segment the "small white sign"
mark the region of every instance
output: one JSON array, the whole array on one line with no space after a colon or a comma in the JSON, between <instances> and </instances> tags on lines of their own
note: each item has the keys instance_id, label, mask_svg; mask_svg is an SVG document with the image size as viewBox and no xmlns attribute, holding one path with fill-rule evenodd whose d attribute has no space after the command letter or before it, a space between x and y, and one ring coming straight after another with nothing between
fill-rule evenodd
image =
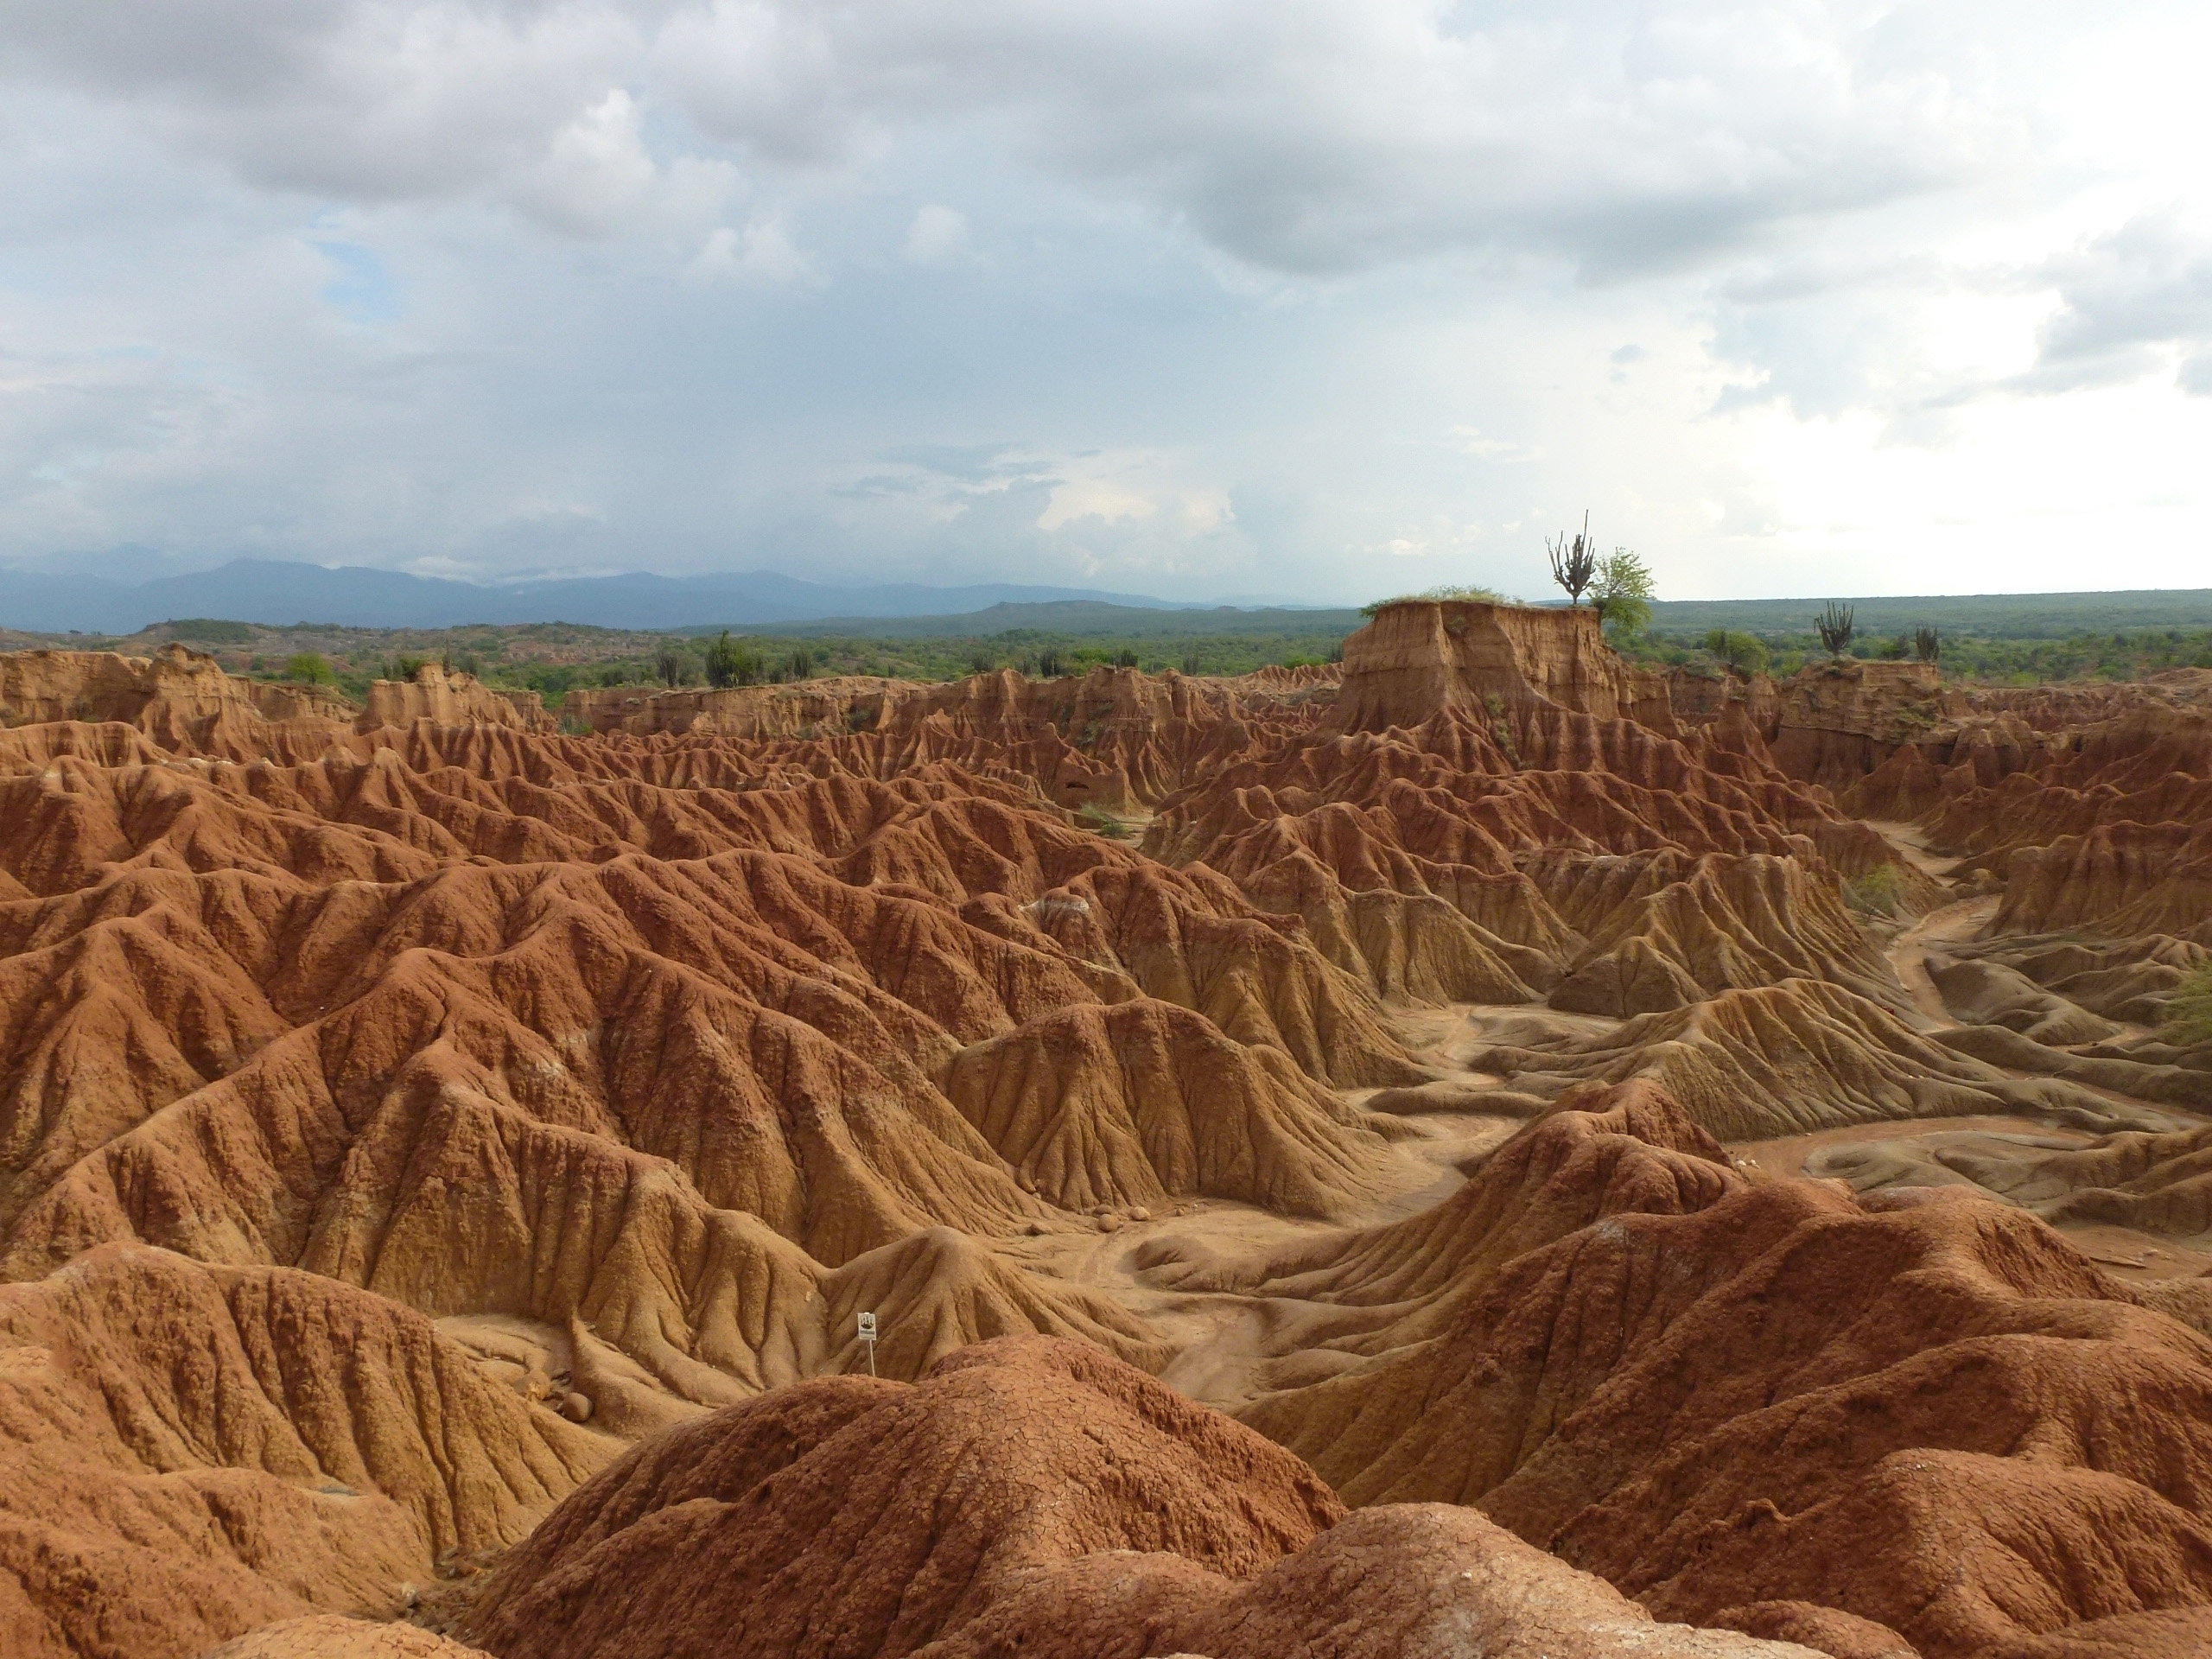
<instances>
[{"instance_id":1,"label":"small white sign","mask_svg":"<svg viewBox=\"0 0 2212 1659\"><path fill-rule=\"evenodd\" d=\"M872 1312L863 1312L858 1314L858 1335L860 1339L872 1343L877 1338L877 1322L875 1314Z\"/></svg>"}]
</instances>

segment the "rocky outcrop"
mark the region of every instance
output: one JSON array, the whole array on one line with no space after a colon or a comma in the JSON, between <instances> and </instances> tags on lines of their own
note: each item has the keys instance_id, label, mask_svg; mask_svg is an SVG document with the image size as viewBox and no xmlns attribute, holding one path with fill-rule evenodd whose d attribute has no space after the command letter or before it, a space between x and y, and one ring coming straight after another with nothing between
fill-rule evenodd
<instances>
[{"instance_id":1,"label":"rocky outcrop","mask_svg":"<svg viewBox=\"0 0 2212 1659\"><path fill-rule=\"evenodd\" d=\"M467 673L434 663L423 665L406 681L378 680L370 686L365 709L356 725L364 733L382 727L406 727L421 721L438 726L493 725L533 732L552 731L557 723L545 712L540 695L535 691L493 690Z\"/></svg>"},{"instance_id":2,"label":"rocky outcrop","mask_svg":"<svg viewBox=\"0 0 2212 1659\"><path fill-rule=\"evenodd\" d=\"M876 727L886 711L918 688L880 677L849 676L791 683L720 689L702 688L654 690L629 688L574 690L566 694L560 709L561 719L602 735L711 734L743 739L806 739Z\"/></svg>"},{"instance_id":3,"label":"rocky outcrop","mask_svg":"<svg viewBox=\"0 0 2212 1659\"><path fill-rule=\"evenodd\" d=\"M84 744L86 727L121 727L147 740L142 747L118 747L111 736L105 753L150 760L181 754L249 758L283 752L310 752L351 725L353 708L327 690L305 685L257 681L227 674L213 658L171 644L149 658L109 652L45 650L0 654L0 771L36 766L65 749L99 754L99 747Z\"/></svg>"},{"instance_id":4,"label":"rocky outcrop","mask_svg":"<svg viewBox=\"0 0 2212 1659\"><path fill-rule=\"evenodd\" d=\"M1597 613L1586 607L1558 608L1461 601L1402 601L1381 607L1372 622L1345 640L1342 688L1329 721L1331 729L1350 733L1415 728L1446 709L1496 720L1541 702L1603 720L1634 717L1662 730L1669 728L1663 681L1633 671L1605 644Z\"/></svg>"}]
</instances>

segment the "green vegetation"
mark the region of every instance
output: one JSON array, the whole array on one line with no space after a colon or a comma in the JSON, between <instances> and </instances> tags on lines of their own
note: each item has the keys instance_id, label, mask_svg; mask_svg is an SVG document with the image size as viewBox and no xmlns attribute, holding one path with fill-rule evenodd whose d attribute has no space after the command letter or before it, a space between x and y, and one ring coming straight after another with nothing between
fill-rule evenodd
<instances>
[{"instance_id":1,"label":"green vegetation","mask_svg":"<svg viewBox=\"0 0 2212 1659\"><path fill-rule=\"evenodd\" d=\"M707 664L726 636L734 657L723 677L730 685L852 674L940 682L975 673L979 659L1040 679L1082 674L1102 664L1126 663L1149 672L1225 675L1340 659L1344 638L1363 622L1358 610L1158 610L1088 601L997 607L964 616L632 632L562 623L425 630L366 630L321 623L275 627L209 620L164 623L125 639L10 633L10 644L150 653L186 629L231 672L331 686L359 702L373 678L412 675L424 662L443 661L501 689L535 690L555 707L571 689L646 690L667 683L664 655L677 664L677 684L715 683ZM1932 636L1946 679L2008 685L2092 678L2126 679L2181 667L2212 668L2212 589L2172 593L1852 601L1855 626L1846 660L1925 659L1922 630ZM1815 624L1816 601L1652 601L1649 624L1630 633L1608 618L1608 637L1631 660L1707 674L1768 672L1784 677L1826 658ZM1490 587L1442 586L1406 599L1516 603ZM1599 575L1587 597L1603 598ZM327 679L304 664L319 658Z\"/></svg>"},{"instance_id":2,"label":"green vegetation","mask_svg":"<svg viewBox=\"0 0 2212 1659\"><path fill-rule=\"evenodd\" d=\"M147 630L148 633L160 633L170 639L193 644L245 645L252 643L256 633L251 625L218 619L194 618L170 620Z\"/></svg>"},{"instance_id":3,"label":"green vegetation","mask_svg":"<svg viewBox=\"0 0 2212 1659\"><path fill-rule=\"evenodd\" d=\"M1641 633L1649 625L1656 597L1656 580L1638 556L1626 548L1620 548L1599 560L1591 599L1609 636L1616 642Z\"/></svg>"},{"instance_id":4,"label":"green vegetation","mask_svg":"<svg viewBox=\"0 0 2212 1659\"><path fill-rule=\"evenodd\" d=\"M2185 977L2167 1002L2158 1033L2162 1040L2177 1047L2191 1047L2212 1041L2212 958L2198 963Z\"/></svg>"},{"instance_id":5,"label":"green vegetation","mask_svg":"<svg viewBox=\"0 0 2212 1659\"><path fill-rule=\"evenodd\" d=\"M1397 604L1427 602L1475 602L1492 604L1516 603L1493 588L1483 586L1445 584L1414 594L1404 594L1372 601L1361 607L1361 615L1371 618L1386 607Z\"/></svg>"},{"instance_id":6,"label":"green vegetation","mask_svg":"<svg viewBox=\"0 0 2212 1659\"><path fill-rule=\"evenodd\" d=\"M1904 882L1897 867L1885 863L1859 877L1849 879L1843 883L1844 896L1849 907L1866 914L1894 918L1904 908Z\"/></svg>"},{"instance_id":7,"label":"green vegetation","mask_svg":"<svg viewBox=\"0 0 2212 1659\"><path fill-rule=\"evenodd\" d=\"M1715 629L1707 634L1703 643L1703 650L1716 661L1745 677L1763 672L1767 669L1770 656L1764 644L1755 636L1738 631Z\"/></svg>"},{"instance_id":8,"label":"green vegetation","mask_svg":"<svg viewBox=\"0 0 2212 1659\"><path fill-rule=\"evenodd\" d=\"M1090 803L1081 808L1076 815L1077 823L1084 828L1107 839L1125 840L1132 838L1134 833L1129 825L1094 803Z\"/></svg>"},{"instance_id":9,"label":"green vegetation","mask_svg":"<svg viewBox=\"0 0 2212 1659\"><path fill-rule=\"evenodd\" d=\"M1848 648L1853 637L1855 626L1855 607L1840 605L1837 601L1829 601L1815 620L1815 626L1823 648L1833 659L1840 659Z\"/></svg>"},{"instance_id":10,"label":"green vegetation","mask_svg":"<svg viewBox=\"0 0 2212 1659\"><path fill-rule=\"evenodd\" d=\"M705 652L705 673L709 686L721 690L755 683L760 677L761 665L758 652L743 643L734 640L726 628Z\"/></svg>"},{"instance_id":11,"label":"green vegetation","mask_svg":"<svg viewBox=\"0 0 2212 1659\"><path fill-rule=\"evenodd\" d=\"M1570 605L1576 605L1596 576L1598 569L1598 556L1588 528L1588 515L1586 512L1584 530L1570 542L1563 532L1555 541L1547 540L1547 550L1554 582L1568 594Z\"/></svg>"}]
</instances>

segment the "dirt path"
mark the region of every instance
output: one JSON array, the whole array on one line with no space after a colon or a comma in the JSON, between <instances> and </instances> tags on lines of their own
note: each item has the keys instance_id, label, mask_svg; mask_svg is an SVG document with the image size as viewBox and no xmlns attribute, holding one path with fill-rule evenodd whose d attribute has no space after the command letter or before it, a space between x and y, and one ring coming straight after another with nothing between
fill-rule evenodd
<instances>
[{"instance_id":1,"label":"dirt path","mask_svg":"<svg viewBox=\"0 0 2212 1659\"><path fill-rule=\"evenodd\" d=\"M1062 1233L1028 1242L1014 1252L1026 1266L1104 1292L1179 1347L1162 1377L1186 1395L1231 1410L1267 1390L1268 1363L1286 1353L1318 1347L1333 1331L1366 1316L1333 1304L1215 1287L1252 1283L1266 1263L1309 1251L1332 1239L1414 1216L1448 1198L1467 1179L1464 1168L1522 1128L1523 1116L1446 1109L1392 1119L1398 1137L1377 1158L1378 1185L1369 1198L1334 1223L1286 1217L1249 1205L1222 1200L1184 1200L1171 1211L1098 1234ZM1536 1009L1470 1005L1395 1011L1394 1022L1410 1052L1441 1081L1473 1092L1497 1086L1499 1078L1471 1069L1467 1058L1498 1039L1494 1028L1530 1022L1601 1030L1618 1022ZM1347 1091L1346 1103L1361 1106L1374 1090Z\"/></svg>"},{"instance_id":2,"label":"dirt path","mask_svg":"<svg viewBox=\"0 0 2212 1659\"><path fill-rule=\"evenodd\" d=\"M1948 1010L1926 970L1924 957L1929 950L1948 943L1963 942L1977 936L1994 916L2001 900L1995 895L1961 899L1929 912L1902 930L1885 949L1885 956L1918 1009L1939 1027L1953 1027L1959 1023Z\"/></svg>"},{"instance_id":3,"label":"dirt path","mask_svg":"<svg viewBox=\"0 0 2212 1659\"><path fill-rule=\"evenodd\" d=\"M1936 854L1928 845L1924 833L1917 824L1906 821L1869 820L1861 820L1885 837L1899 855L1923 874L1939 880L1945 878L1963 861L1958 857Z\"/></svg>"}]
</instances>

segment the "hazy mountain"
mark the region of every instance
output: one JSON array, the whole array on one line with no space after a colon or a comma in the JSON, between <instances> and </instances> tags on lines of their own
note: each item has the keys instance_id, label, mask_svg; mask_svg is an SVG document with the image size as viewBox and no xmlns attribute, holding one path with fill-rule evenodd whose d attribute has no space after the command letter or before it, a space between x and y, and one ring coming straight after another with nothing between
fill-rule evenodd
<instances>
[{"instance_id":1,"label":"hazy mountain","mask_svg":"<svg viewBox=\"0 0 2212 1659\"><path fill-rule=\"evenodd\" d=\"M86 561L86 569L0 569L0 625L31 631L125 634L157 621L208 616L277 626L308 621L368 627L439 627L478 623L572 622L629 629L752 625L830 617L880 618L972 612L995 605L1090 601L1151 610L1192 609L1154 598L1086 589L998 583L950 588L906 582L842 588L761 571L674 578L645 573L484 585L362 567L327 568L302 563L241 559L209 569L132 582L107 573L104 562Z\"/></svg>"}]
</instances>

